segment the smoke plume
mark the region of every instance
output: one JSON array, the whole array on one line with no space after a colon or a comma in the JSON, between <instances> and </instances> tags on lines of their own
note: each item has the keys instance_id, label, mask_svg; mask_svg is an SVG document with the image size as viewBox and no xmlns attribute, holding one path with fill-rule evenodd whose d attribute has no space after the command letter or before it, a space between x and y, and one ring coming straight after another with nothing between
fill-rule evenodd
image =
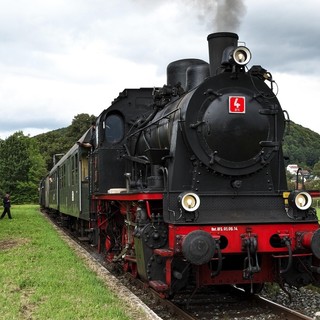
<instances>
[{"instance_id":1,"label":"smoke plume","mask_svg":"<svg viewBox=\"0 0 320 320\"><path fill-rule=\"evenodd\" d=\"M205 25L209 32L215 32L227 31L238 32L242 19L246 12L245 0L174 0L176 1L168 0L157 1L143 0L134 0L134 3L144 7L147 10L158 7L166 3L174 4L181 8L181 11L185 10L191 12L197 16L200 24Z\"/></svg>"},{"instance_id":2,"label":"smoke plume","mask_svg":"<svg viewBox=\"0 0 320 320\"><path fill-rule=\"evenodd\" d=\"M241 21L244 16L246 12L246 8L243 0L189 0L185 2L193 6L197 13L199 20L204 22L210 30L214 32L225 31L238 31Z\"/></svg>"}]
</instances>

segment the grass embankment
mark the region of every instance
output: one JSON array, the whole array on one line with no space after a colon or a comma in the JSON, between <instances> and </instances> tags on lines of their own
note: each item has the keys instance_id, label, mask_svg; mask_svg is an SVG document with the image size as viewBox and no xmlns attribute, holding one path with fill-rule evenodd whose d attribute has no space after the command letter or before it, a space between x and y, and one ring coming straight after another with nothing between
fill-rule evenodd
<instances>
[{"instance_id":1,"label":"grass embankment","mask_svg":"<svg viewBox=\"0 0 320 320\"><path fill-rule=\"evenodd\" d=\"M126 313L124 303L115 296L92 271L88 269L82 261L59 236L52 226L39 212L38 205L12 206L12 221L6 217L0 221L0 319L116 319L130 319L131 317Z\"/></svg>"}]
</instances>

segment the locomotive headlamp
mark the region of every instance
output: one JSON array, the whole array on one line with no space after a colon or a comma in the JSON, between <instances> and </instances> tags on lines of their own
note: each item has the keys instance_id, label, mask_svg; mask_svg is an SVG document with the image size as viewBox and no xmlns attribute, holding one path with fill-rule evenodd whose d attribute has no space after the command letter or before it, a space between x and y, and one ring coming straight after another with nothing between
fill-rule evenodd
<instances>
[{"instance_id":1,"label":"locomotive headlamp","mask_svg":"<svg viewBox=\"0 0 320 320\"><path fill-rule=\"evenodd\" d=\"M250 50L246 47L242 46L239 46L233 51L232 56L232 60L237 64L241 66L248 64L251 59L251 54Z\"/></svg>"},{"instance_id":2,"label":"locomotive headlamp","mask_svg":"<svg viewBox=\"0 0 320 320\"><path fill-rule=\"evenodd\" d=\"M309 209L312 203L312 199L310 194L308 192L302 191L292 191L289 197L289 202L291 205L297 209L301 210L305 210Z\"/></svg>"},{"instance_id":3,"label":"locomotive headlamp","mask_svg":"<svg viewBox=\"0 0 320 320\"><path fill-rule=\"evenodd\" d=\"M184 210L191 212L195 211L199 208L200 204L200 199L198 195L192 192L186 192L188 193L184 193L180 194L178 200Z\"/></svg>"}]
</instances>

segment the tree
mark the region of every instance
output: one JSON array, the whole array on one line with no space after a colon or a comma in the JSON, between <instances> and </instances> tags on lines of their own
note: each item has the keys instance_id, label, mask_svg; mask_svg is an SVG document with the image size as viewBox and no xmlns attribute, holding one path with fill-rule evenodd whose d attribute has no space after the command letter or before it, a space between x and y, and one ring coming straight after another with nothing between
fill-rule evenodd
<instances>
[{"instance_id":1,"label":"tree","mask_svg":"<svg viewBox=\"0 0 320 320\"><path fill-rule=\"evenodd\" d=\"M20 131L18 131L6 139L0 141L0 152L1 156L0 161L0 189L2 193L6 192L10 192L14 203L36 202L38 198L38 184L41 178L46 172L44 159L42 158L37 145L32 139L26 136Z\"/></svg>"},{"instance_id":2,"label":"tree","mask_svg":"<svg viewBox=\"0 0 320 320\"><path fill-rule=\"evenodd\" d=\"M53 164L53 156L56 154L62 154L67 152L76 142L89 128L91 124L96 118L96 116L83 113L75 116L73 120L71 125L65 128L55 130L42 134L38 135L33 138L39 146L40 152L45 157L46 167L48 171L52 168Z\"/></svg>"},{"instance_id":3,"label":"tree","mask_svg":"<svg viewBox=\"0 0 320 320\"><path fill-rule=\"evenodd\" d=\"M73 118L71 126L68 127L68 136L73 140L71 141L75 142L88 130L91 125L92 122L96 120L96 116L87 114L86 113L82 113L77 115Z\"/></svg>"},{"instance_id":4,"label":"tree","mask_svg":"<svg viewBox=\"0 0 320 320\"><path fill-rule=\"evenodd\" d=\"M314 165L313 170L313 172L312 173L319 178L320 178L320 161L319 161Z\"/></svg>"},{"instance_id":5,"label":"tree","mask_svg":"<svg viewBox=\"0 0 320 320\"><path fill-rule=\"evenodd\" d=\"M62 128L39 135L32 138L38 146L41 154L42 154L46 164L47 172L51 169L53 165L53 155L56 154L66 153L66 151L73 145L66 139L67 133L67 128Z\"/></svg>"}]
</instances>

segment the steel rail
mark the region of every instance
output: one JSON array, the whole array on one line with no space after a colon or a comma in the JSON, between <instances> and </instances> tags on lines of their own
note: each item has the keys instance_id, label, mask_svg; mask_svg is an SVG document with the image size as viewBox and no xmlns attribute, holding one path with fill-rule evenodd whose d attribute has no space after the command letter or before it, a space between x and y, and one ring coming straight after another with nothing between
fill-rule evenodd
<instances>
[{"instance_id":1,"label":"steel rail","mask_svg":"<svg viewBox=\"0 0 320 320\"><path fill-rule=\"evenodd\" d=\"M273 312L282 316L283 316L283 319L288 320L302 320L300 319L308 320L312 320L313 318L296 311L284 306L267 299L259 295L255 295L254 298L259 304L263 305L268 308L270 308Z\"/></svg>"}]
</instances>

